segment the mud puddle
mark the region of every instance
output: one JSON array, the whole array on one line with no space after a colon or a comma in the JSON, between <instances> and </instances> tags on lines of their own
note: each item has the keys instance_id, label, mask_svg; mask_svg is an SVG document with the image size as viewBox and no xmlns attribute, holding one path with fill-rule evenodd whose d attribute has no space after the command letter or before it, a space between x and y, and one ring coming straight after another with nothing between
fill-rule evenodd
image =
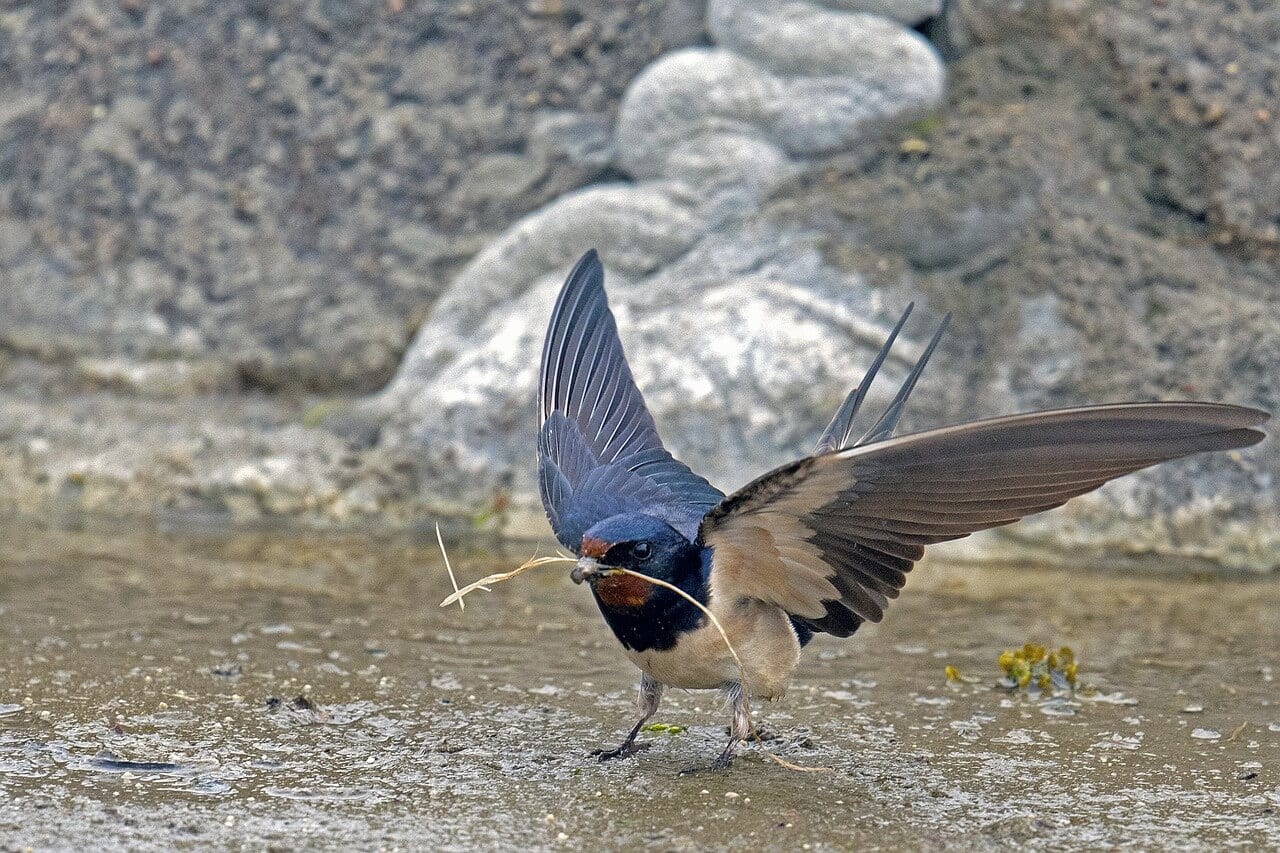
<instances>
[{"instance_id":1,"label":"mud puddle","mask_svg":"<svg viewBox=\"0 0 1280 853\"><path fill-rule=\"evenodd\" d=\"M765 761L753 745L728 773L679 777L679 769L711 759L723 742L726 717L711 694L670 692L658 720L684 730L649 734L652 748L629 762L599 765L587 753L619 739L630 719L635 674L613 645L585 590L571 585L563 568L546 568L471 599L465 612L435 606L450 589L433 541L255 535L215 538L69 533L10 527L0 534L0 847L167 849L193 847L416 849L511 848L965 849L1115 845L1166 849L1280 845L1280 585L1275 581L924 565L884 622L846 641L820 639L810 646L791 694L757 714L777 738L765 745L792 761L830 770L800 775ZM1074 647L1090 696L1042 703L997 688L999 652L1028 642ZM454 545L455 566L464 580L519 561L527 553L483 554Z\"/></svg>"}]
</instances>

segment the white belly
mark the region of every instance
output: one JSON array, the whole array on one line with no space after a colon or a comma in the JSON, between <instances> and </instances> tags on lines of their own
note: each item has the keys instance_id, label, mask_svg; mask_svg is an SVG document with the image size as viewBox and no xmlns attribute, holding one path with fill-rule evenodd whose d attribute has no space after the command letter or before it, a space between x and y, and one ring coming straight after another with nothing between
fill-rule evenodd
<instances>
[{"instance_id":1,"label":"white belly","mask_svg":"<svg viewBox=\"0 0 1280 853\"><path fill-rule=\"evenodd\" d=\"M772 700L783 693L801 655L799 642L785 612L775 606L746 600L735 606L720 608L713 601L711 609L720 621L745 667L750 695ZM704 626L681 636L676 646L669 650L625 651L630 660L658 681L668 686L689 689L717 689L742 681L742 675L720 632L709 621Z\"/></svg>"}]
</instances>

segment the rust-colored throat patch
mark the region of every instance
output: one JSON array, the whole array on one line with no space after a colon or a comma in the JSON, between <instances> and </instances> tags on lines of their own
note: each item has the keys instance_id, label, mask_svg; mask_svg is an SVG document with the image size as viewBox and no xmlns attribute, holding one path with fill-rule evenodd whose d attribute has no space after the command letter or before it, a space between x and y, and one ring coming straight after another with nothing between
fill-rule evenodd
<instances>
[{"instance_id":1,"label":"rust-colored throat patch","mask_svg":"<svg viewBox=\"0 0 1280 853\"><path fill-rule=\"evenodd\" d=\"M647 581L630 575L614 574L598 578L593 583L593 589L601 602L610 607L619 608L635 608L643 606L652 594L654 587Z\"/></svg>"}]
</instances>

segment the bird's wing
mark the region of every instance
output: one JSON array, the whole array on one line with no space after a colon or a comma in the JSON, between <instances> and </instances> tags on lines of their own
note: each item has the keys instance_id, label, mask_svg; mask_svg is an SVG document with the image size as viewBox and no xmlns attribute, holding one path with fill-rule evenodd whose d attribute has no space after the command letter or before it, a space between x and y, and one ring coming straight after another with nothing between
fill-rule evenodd
<instances>
[{"instance_id":1,"label":"bird's wing","mask_svg":"<svg viewBox=\"0 0 1280 853\"><path fill-rule=\"evenodd\" d=\"M538 447L540 493L555 535L564 546L577 552L583 535L595 522L622 512L641 511L662 518L692 541L703 517L724 495L666 451L627 364L603 287L603 268L594 249L579 259L566 281L553 310L541 361L539 401L541 424Z\"/></svg>"},{"instance_id":2,"label":"bird's wing","mask_svg":"<svg viewBox=\"0 0 1280 853\"><path fill-rule=\"evenodd\" d=\"M1264 438L1256 427L1268 418L1265 412L1225 404L1164 402L1118 404L1015 415L923 432L801 460L768 473L727 498L705 518L700 532L714 553L710 581L713 596L745 597L775 604L816 630L847 637L864 621L879 621L890 599L895 598L925 546L1005 524L1060 505L1112 479L1157 463L1193 454L1249 446Z\"/></svg>"}]
</instances>

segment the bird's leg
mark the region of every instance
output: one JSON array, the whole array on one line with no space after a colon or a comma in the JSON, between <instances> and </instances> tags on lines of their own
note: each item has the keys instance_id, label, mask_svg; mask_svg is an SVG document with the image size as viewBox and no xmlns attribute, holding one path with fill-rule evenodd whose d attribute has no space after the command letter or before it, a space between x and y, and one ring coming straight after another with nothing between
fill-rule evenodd
<instances>
[{"instance_id":1,"label":"bird's leg","mask_svg":"<svg viewBox=\"0 0 1280 853\"><path fill-rule=\"evenodd\" d=\"M749 714L747 697L741 685L736 683L727 691L732 703L732 717L730 725L730 738L723 751L713 764L714 769L727 769L731 765L737 746L751 735L751 722Z\"/></svg>"},{"instance_id":2,"label":"bird's leg","mask_svg":"<svg viewBox=\"0 0 1280 853\"><path fill-rule=\"evenodd\" d=\"M732 708L729 740L723 751L709 767L691 767L681 771L681 776L699 772L704 769L715 770L726 770L730 767L738 745L751 735L751 724L747 697L740 684L733 684L725 689L726 698L730 701Z\"/></svg>"},{"instance_id":3,"label":"bird's leg","mask_svg":"<svg viewBox=\"0 0 1280 853\"><path fill-rule=\"evenodd\" d=\"M637 743L636 739L643 726L657 712L665 686L653 678L647 673L643 673L637 693L637 708L639 718L624 741L616 748L609 750L598 750L592 753L602 762L617 758L626 758L643 749L648 748L649 743Z\"/></svg>"}]
</instances>

